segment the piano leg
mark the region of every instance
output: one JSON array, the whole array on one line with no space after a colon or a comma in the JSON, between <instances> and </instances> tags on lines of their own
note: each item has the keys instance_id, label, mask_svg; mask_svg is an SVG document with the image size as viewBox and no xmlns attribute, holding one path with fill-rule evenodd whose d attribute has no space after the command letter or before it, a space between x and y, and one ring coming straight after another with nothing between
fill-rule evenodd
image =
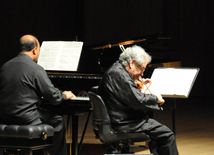
<instances>
[{"instance_id":1,"label":"piano leg","mask_svg":"<svg viewBox=\"0 0 214 155\"><path fill-rule=\"evenodd\" d=\"M78 149L78 153L80 153L81 148L82 144L85 134L89 120L91 112L91 109L88 113L87 119L85 123L84 129L83 130L82 135Z\"/></svg>"},{"instance_id":2,"label":"piano leg","mask_svg":"<svg viewBox=\"0 0 214 155\"><path fill-rule=\"evenodd\" d=\"M72 153L70 154L74 155L78 155L80 152L82 144L85 134L89 120L91 112L90 110L88 113L87 120L86 120L82 135L81 138L79 146L78 143L78 124L79 114L72 114ZM68 119L69 121L69 117L70 117L69 115Z\"/></svg>"},{"instance_id":3,"label":"piano leg","mask_svg":"<svg viewBox=\"0 0 214 155\"><path fill-rule=\"evenodd\" d=\"M91 113L91 110L89 110L88 113L87 119L86 119L84 127L81 138L79 145L78 142L78 125L79 115L83 114L81 113L73 113L70 115L68 115L67 126L67 130L68 132L70 117L72 117L72 144L70 145L69 152L70 155L78 155L80 152L82 144L85 134L88 124Z\"/></svg>"},{"instance_id":4,"label":"piano leg","mask_svg":"<svg viewBox=\"0 0 214 155\"><path fill-rule=\"evenodd\" d=\"M72 155L78 155L78 114L72 114Z\"/></svg>"}]
</instances>

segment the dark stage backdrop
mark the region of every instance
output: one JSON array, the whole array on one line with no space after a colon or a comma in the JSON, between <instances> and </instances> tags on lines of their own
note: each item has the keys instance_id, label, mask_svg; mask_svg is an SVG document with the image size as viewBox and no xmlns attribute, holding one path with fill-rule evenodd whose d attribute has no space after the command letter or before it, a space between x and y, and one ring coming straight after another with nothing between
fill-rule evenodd
<instances>
[{"instance_id":1,"label":"dark stage backdrop","mask_svg":"<svg viewBox=\"0 0 214 155\"><path fill-rule=\"evenodd\" d=\"M1 58L0 62L2 63L15 55L17 42L22 35L27 34L32 34L38 37L41 43L44 40L75 40L76 30L76 12L75 1L69 0L54 0L50 1L46 0L18 0L20 1L14 0L4 0L0 2L1 12L0 17L1 15Z\"/></svg>"},{"instance_id":2,"label":"dark stage backdrop","mask_svg":"<svg viewBox=\"0 0 214 155\"><path fill-rule=\"evenodd\" d=\"M163 10L163 1L161 0L101 0L103 1L97 0L85 1L85 38L86 44L91 45L97 45L95 44L102 45L116 43L129 40L136 39L141 39L146 36L159 33L162 33L163 17L162 18Z\"/></svg>"},{"instance_id":3,"label":"dark stage backdrop","mask_svg":"<svg viewBox=\"0 0 214 155\"><path fill-rule=\"evenodd\" d=\"M214 1L210 0L201 0L197 1L193 0L50 0L0 0L0 66L18 53L17 48L17 42L20 37L25 34L32 34L38 37L41 42L47 40L76 40L83 41L85 47L91 47L99 45L112 44L131 39L140 39L148 35L159 33L166 37L172 38L161 44L151 44L150 53L154 52L154 57L158 56L162 59L171 59L182 60L182 67L199 67L201 70L192 91L191 96L207 97L211 97L213 86L212 68L213 50L213 16L214 18L213 5ZM92 58L88 56L81 61L85 66L89 66L87 60ZM88 55L92 55L92 50L86 50ZM85 67L88 71L90 68Z\"/></svg>"},{"instance_id":4,"label":"dark stage backdrop","mask_svg":"<svg viewBox=\"0 0 214 155\"><path fill-rule=\"evenodd\" d=\"M19 37L28 33L37 36L41 42L45 40L77 40L84 41L84 46L90 46L101 45L123 41L130 39L137 39L149 34L160 33L162 30L162 1L148 0L144 0L140 1L136 0L132 1L128 0L116 0L118 1L110 0L92 0L88 1L78 0L51 0L53 1L45 0L9 0L5 1L1 1L1 51L8 51L6 52L2 52L1 63L14 56L14 52L16 48L15 44Z\"/></svg>"}]
</instances>

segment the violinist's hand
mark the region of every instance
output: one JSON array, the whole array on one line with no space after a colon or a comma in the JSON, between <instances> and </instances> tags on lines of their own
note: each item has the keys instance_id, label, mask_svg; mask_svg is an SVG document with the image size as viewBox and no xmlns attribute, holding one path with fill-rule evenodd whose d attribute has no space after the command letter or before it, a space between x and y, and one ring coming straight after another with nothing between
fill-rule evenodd
<instances>
[{"instance_id":1,"label":"violinist's hand","mask_svg":"<svg viewBox=\"0 0 214 155\"><path fill-rule=\"evenodd\" d=\"M70 91L65 91L62 93L66 95L66 99L64 100L72 99L70 98L77 97Z\"/></svg>"},{"instance_id":2,"label":"violinist's hand","mask_svg":"<svg viewBox=\"0 0 214 155\"><path fill-rule=\"evenodd\" d=\"M155 94L153 95L157 96L158 100L158 102L160 105L164 104L165 101L160 94Z\"/></svg>"}]
</instances>

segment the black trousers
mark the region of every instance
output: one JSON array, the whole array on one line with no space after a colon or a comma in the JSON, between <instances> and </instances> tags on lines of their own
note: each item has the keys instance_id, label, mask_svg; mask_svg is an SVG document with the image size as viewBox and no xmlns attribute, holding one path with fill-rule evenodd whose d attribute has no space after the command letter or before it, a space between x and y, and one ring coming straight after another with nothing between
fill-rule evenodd
<instances>
[{"instance_id":1,"label":"black trousers","mask_svg":"<svg viewBox=\"0 0 214 155\"><path fill-rule=\"evenodd\" d=\"M43 123L48 124L54 127L55 130L53 140L53 144L51 152L50 150L51 155L67 155L67 150L65 134L66 131L64 121L62 116L61 115L57 115L50 112L46 110L42 109L38 109L38 110L40 114L40 118L42 122Z\"/></svg>"},{"instance_id":2,"label":"black trousers","mask_svg":"<svg viewBox=\"0 0 214 155\"><path fill-rule=\"evenodd\" d=\"M177 148L175 137L173 132L166 126L160 123L153 119L148 119L148 120L142 127L143 132L144 132L149 135L151 140L149 143L150 150L153 155L177 155L179 154Z\"/></svg>"}]
</instances>

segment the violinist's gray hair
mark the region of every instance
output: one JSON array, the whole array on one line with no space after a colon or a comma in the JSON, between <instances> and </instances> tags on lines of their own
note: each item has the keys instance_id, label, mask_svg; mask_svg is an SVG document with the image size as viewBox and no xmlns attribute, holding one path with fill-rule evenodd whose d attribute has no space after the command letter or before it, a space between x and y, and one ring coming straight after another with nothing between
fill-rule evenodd
<instances>
[{"instance_id":1,"label":"violinist's gray hair","mask_svg":"<svg viewBox=\"0 0 214 155\"><path fill-rule=\"evenodd\" d=\"M134 45L134 46L126 48L122 54L121 52L119 59L120 63L121 63L125 66L127 66L133 58L133 60L135 60L136 65L140 65L146 60L147 60L147 64L149 64L150 63L152 59L150 55L141 47L136 45Z\"/></svg>"}]
</instances>

